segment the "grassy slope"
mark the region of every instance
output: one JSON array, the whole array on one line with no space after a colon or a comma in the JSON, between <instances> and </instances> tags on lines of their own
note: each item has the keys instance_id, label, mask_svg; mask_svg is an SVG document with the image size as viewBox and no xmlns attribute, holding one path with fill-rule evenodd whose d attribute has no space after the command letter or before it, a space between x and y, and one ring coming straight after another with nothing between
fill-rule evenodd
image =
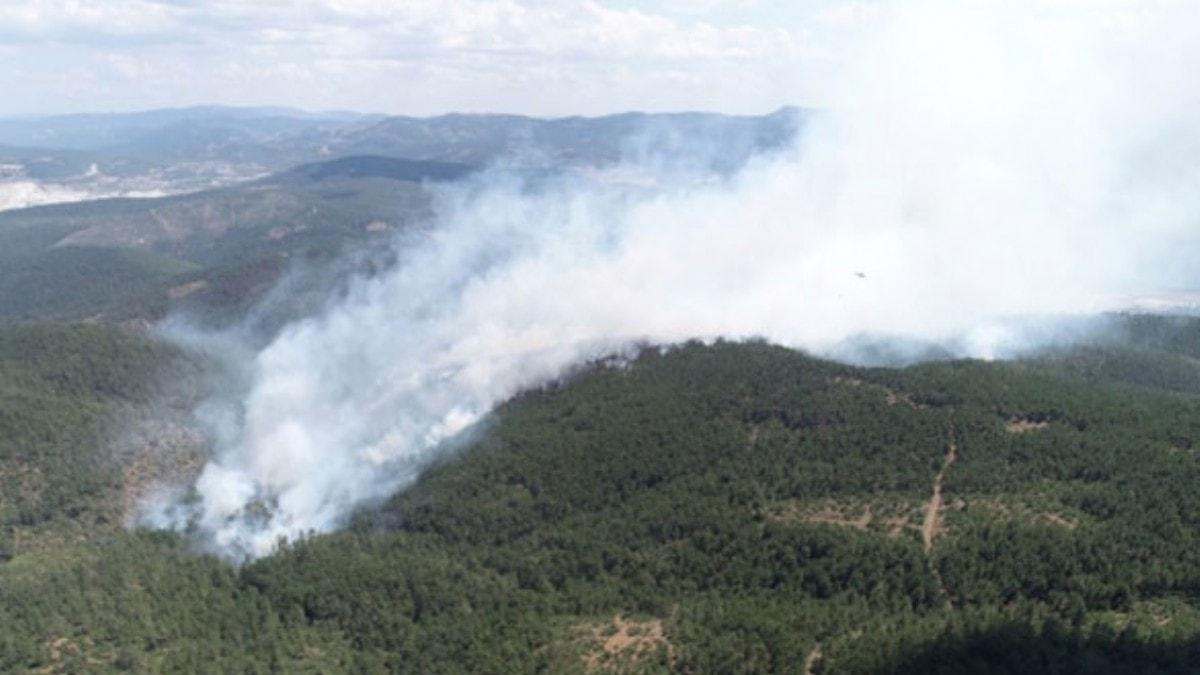
<instances>
[{"instance_id":1,"label":"grassy slope","mask_svg":"<svg viewBox=\"0 0 1200 675\"><path fill-rule=\"evenodd\" d=\"M189 552L175 535L128 533L101 522L90 537L22 551L0 570L0 668L287 671L362 668L423 672L455 670L465 664L490 672L623 668L692 671L797 671L821 644L814 672L967 672L986 659L995 672L1050 672L1051 667L1106 672L1188 672L1200 634L1200 500L1193 491L1200 474L1200 398L1064 378L1027 364L944 363L899 370L856 370L764 345L724 345L647 353L627 369L600 368L504 405L488 433L470 449L431 468L413 488L359 517L347 532L313 538L239 570ZM84 439L116 404L145 399L134 364L163 357L158 347L91 325L9 335L1 341L8 393L0 404L12 420L56 420L37 433L62 436L57 452L10 454L5 466L32 466L51 473L88 455ZM936 473L944 470L945 510L930 551L923 550L920 529ZM1012 434L1007 425L1015 419L1046 425ZM82 498L80 509L96 509L96 498ZM957 461L944 467L951 442Z\"/></svg>"}]
</instances>

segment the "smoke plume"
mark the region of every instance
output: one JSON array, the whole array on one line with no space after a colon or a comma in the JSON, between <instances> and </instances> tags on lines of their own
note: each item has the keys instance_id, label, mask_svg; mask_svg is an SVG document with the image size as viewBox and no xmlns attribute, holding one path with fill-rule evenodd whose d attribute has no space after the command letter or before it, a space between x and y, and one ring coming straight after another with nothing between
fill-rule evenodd
<instances>
[{"instance_id":1,"label":"smoke plume","mask_svg":"<svg viewBox=\"0 0 1200 675\"><path fill-rule=\"evenodd\" d=\"M314 318L291 324L261 351L239 357L246 380L238 396L203 411L217 431L217 451L196 484L197 502L183 506L165 500L148 509L149 523L198 527L216 549L235 557L268 554L279 538L335 529L353 509L411 483L426 460L518 391L558 378L579 363L650 344L699 339L758 337L820 353L842 355L848 342L865 335L953 345L959 354L994 358L1026 346L1028 324L1109 309L1128 299L1192 285L1200 196L1200 67L1197 13L1183 5L1138 3L933 3L877 12L861 30L824 111L808 121L793 148L753 160L732 177L674 171L649 183L564 177L531 187L499 170L443 191L428 234L396 243L399 264L383 276L360 280L346 297Z\"/></svg>"}]
</instances>

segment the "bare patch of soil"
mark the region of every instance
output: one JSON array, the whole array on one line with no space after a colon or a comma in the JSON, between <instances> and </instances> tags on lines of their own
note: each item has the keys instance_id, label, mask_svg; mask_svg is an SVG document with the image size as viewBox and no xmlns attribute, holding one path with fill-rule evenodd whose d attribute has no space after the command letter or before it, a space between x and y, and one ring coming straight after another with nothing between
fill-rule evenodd
<instances>
[{"instance_id":1,"label":"bare patch of soil","mask_svg":"<svg viewBox=\"0 0 1200 675\"><path fill-rule=\"evenodd\" d=\"M1057 513L1049 512L1042 514L1042 516L1046 522L1072 530L1077 527L1077 523L1070 520Z\"/></svg>"},{"instance_id":2,"label":"bare patch of soil","mask_svg":"<svg viewBox=\"0 0 1200 675\"><path fill-rule=\"evenodd\" d=\"M103 664L91 654L93 645L90 640L85 637L82 646L75 641L62 636L45 642L45 648L51 662L32 672L41 673L66 673L75 672L79 666L80 657L89 667L89 672Z\"/></svg>"},{"instance_id":3,"label":"bare patch of soil","mask_svg":"<svg viewBox=\"0 0 1200 675\"><path fill-rule=\"evenodd\" d=\"M955 443L952 438L948 445L942 468L935 476L933 484L932 496L926 508L922 529L922 538L924 549L927 554L932 550L934 540L942 528L942 514L943 504L942 485L946 471L955 462L957 449Z\"/></svg>"},{"instance_id":4,"label":"bare patch of soil","mask_svg":"<svg viewBox=\"0 0 1200 675\"><path fill-rule=\"evenodd\" d=\"M806 516L802 518L808 522L821 523L850 527L861 530L867 530L872 520L871 508L868 506L858 518L849 518L832 509L825 509L817 513Z\"/></svg>"},{"instance_id":5,"label":"bare patch of soil","mask_svg":"<svg viewBox=\"0 0 1200 675\"><path fill-rule=\"evenodd\" d=\"M920 530L914 520L919 521L924 505L919 506L901 497L880 496L869 501L854 499L842 501L829 499L817 501L792 500L773 503L764 510L763 515L767 520L776 522L822 524L878 533L895 539L906 532Z\"/></svg>"},{"instance_id":6,"label":"bare patch of soil","mask_svg":"<svg viewBox=\"0 0 1200 675\"><path fill-rule=\"evenodd\" d=\"M628 672L636 669L641 660L660 649L664 649L670 662L674 661L675 656L673 647L666 638L663 622L658 619L639 621L616 615L610 624L591 624L580 627L589 647L582 657L586 669L590 672Z\"/></svg>"},{"instance_id":7,"label":"bare patch of soil","mask_svg":"<svg viewBox=\"0 0 1200 675\"><path fill-rule=\"evenodd\" d=\"M822 648L820 643L817 643L805 659L804 668L804 675L814 675L814 669L822 658Z\"/></svg>"},{"instance_id":8,"label":"bare patch of soil","mask_svg":"<svg viewBox=\"0 0 1200 675\"><path fill-rule=\"evenodd\" d=\"M201 279L170 288L168 291L168 297L173 300L181 299L199 291L203 290L209 286L209 281Z\"/></svg>"},{"instance_id":9,"label":"bare patch of soil","mask_svg":"<svg viewBox=\"0 0 1200 675\"><path fill-rule=\"evenodd\" d=\"M1013 434L1021 434L1042 429L1048 426L1050 422L1044 421L1036 421L1026 418L1012 418L1006 422L1006 432Z\"/></svg>"}]
</instances>

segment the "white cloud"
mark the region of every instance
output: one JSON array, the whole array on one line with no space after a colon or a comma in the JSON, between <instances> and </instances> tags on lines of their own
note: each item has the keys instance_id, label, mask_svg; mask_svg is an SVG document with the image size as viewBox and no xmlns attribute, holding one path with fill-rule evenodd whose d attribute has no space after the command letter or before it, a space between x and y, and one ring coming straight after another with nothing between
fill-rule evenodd
<instances>
[{"instance_id":1,"label":"white cloud","mask_svg":"<svg viewBox=\"0 0 1200 675\"><path fill-rule=\"evenodd\" d=\"M222 0L200 3L141 0L37 0L0 8L0 44L19 48L18 66L33 73L24 78L0 72L0 86L10 92L7 111L33 112L40 107L73 105L54 77L38 82L54 62L83 64L93 80L113 87L112 101L94 100L90 107L104 109L126 100L147 106L207 101L238 103L287 103L320 107L353 107L423 113L446 109L502 109L536 113L599 112L631 107L687 107L762 110L794 98L771 86L781 69L798 69L811 54L801 31L783 26L704 20L707 13L732 3L698 2L681 14L586 0L547 2L535 0L411 0L404 3L373 0L312 0L294 3ZM655 92L644 106L630 95L596 100L587 91L617 76L628 92ZM492 95L500 83L517 80L535 87L523 97ZM422 89L435 104L379 92ZM435 89L445 77L464 86L455 96ZM285 83L311 81L312 89L299 91ZM744 83L731 91L712 87L713 83ZM189 73L185 88L176 78L180 72ZM237 73L233 88L224 76Z\"/></svg>"},{"instance_id":2,"label":"white cloud","mask_svg":"<svg viewBox=\"0 0 1200 675\"><path fill-rule=\"evenodd\" d=\"M78 40L106 43L115 38L133 39L137 37L168 33L178 27L169 7L147 0L118 0L111 2L89 2L81 0L29 0L0 6L0 41L7 40L22 42Z\"/></svg>"}]
</instances>

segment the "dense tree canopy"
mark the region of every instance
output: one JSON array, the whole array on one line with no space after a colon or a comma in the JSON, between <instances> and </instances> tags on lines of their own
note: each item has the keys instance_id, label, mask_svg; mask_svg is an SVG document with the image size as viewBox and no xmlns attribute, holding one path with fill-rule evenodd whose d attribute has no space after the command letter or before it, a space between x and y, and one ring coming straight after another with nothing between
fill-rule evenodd
<instances>
[{"instance_id":1,"label":"dense tree canopy","mask_svg":"<svg viewBox=\"0 0 1200 675\"><path fill-rule=\"evenodd\" d=\"M760 343L716 343L646 351L629 365L599 365L504 404L470 446L429 466L416 485L356 515L343 531L290 543L273 556L237 567L197 551L184 534L125 530L121 525L122 461L98 450L131 412L188 390L200 367L178 351L104 325L44 325L0 330L0 514L9 561L0 563L0 670L292 672L368 671L433 672L742 672L883 673L1196 672L1200 656L1200 398L1186 374L1164 381L1128 365L1194 359L1197 325L1166 326L1131 320L1131 337L1016 363L940 362L900 369L849 367Z\"/></svg>"}]
</instances>

